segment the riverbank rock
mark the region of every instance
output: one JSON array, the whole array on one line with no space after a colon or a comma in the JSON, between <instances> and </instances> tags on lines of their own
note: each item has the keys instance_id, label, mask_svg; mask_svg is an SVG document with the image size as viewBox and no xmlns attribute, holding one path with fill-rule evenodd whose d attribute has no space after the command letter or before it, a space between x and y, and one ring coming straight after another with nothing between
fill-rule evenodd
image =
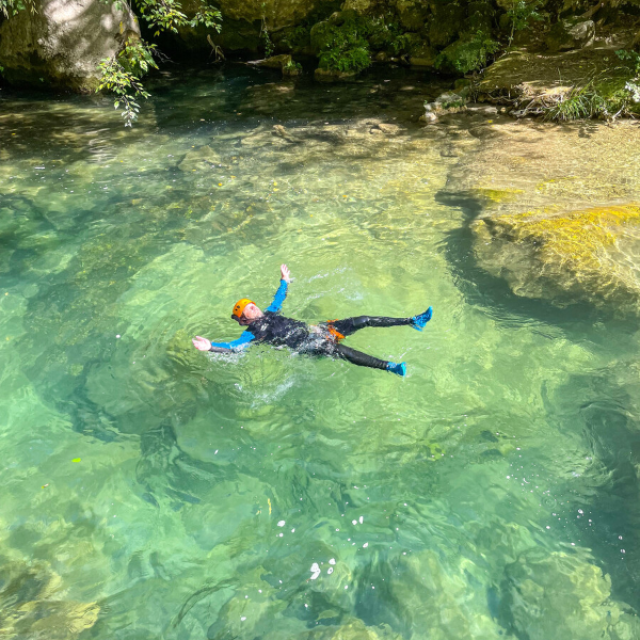
<instances>
[{"instance_id":1,"label":"riverbank rock","mask_svg":"<svg viewBox=\"0 0 640 640\"><path fill-rule=\"evenodd\" d=\"M544 51L540 44L532 44L509 50L493 64L487 68L477 86L478 100L491 103L508 105L511 114L517 117L540 114L560 101L583 90L593 92L608 101L612 113L616 113L626 99L626 111L635 112L638 107L630 100L625 85L635 77L633 69L628 65L612 62L618 59L615 52L626 47L632 36L632 30L621 30L597 39L594 46L568 50Z\"/></svg>"},{"instance_id":2,"label":"riverbank rock","mask_svg":"<svg viewBox=\"0 0 640 640\"><path fill-rule=\"evenodd\" d=\"M640 249L640 205L635 204L600 207L554 213L544 210L483 218L472 225L475 238L474 247L480 265L493 275L505 279L514 293L524 297L547 299L559 305L588 302L598 306L613 305L613 309L621 311L632 309L637 312L640 301L640 275L634 258Z\"/></svg>"},{"instance_id":3,"label":"riverbank rock","mask_svg":"<svg viewBox=\"0 0 640 640\"><path fill-rule=\"evenodd\" d=\"M35 0L35 14L26 9L3 21L0 27L0 66L4 68L3 75L11 84L21 85L52 86L80 92L91 92L97 87L99 75L97 65L101 60L119 54L127 38L137 38L140 34L137 20L125 3L105 3L98 0Z\"/></svg>"},{"instance_id":4,"label":"riverbank rock","mask_svg":"<svg viewBox=\"0 0 640 640\"><path fill-rule=\"evenodd\" d=\"M560 21L553 26L546 39L547 48L554 52L565 50L578 49L590 46L594 43L595 35L595 23L591 20L584 20L577 18L573 18Z\"/></svg>"},{"instance_id":5,"label":"riverbank rock","mask_svg":"<svg viewBox=\"0 0 640 640\"><path fill-rule=\"evenodd\" d=\"M422 44L411 51L409 57L409 61L412 66L421 67L434 67L438 52L432 47L426 44Z\"/></svg>"},{"instance_id":6,"label":"riverbank rock","mask_svg":"<svg viewBox=\"0 0 640 640\"><path fill-rule=\"evenodd\" d=\"M177 35L168 42L168 49L178 54L197 51L205 52L210 49L206 36L211 35L213 42L224 50L258 52L263 44L261 40L262 23L266 25L272 38L277 41L277 34L299 25L311 14L332 5L326 0L221 0L214 5L221 11L223 28L219 33L212 33L210 29L200 26L194 28L189 26L179 28ZM201 7L199 0L181 0L181 10L191 19Z\"/></svg>"},{"instance_id":7,"label":"riverbank rock","mask_svg":"<svg viewBox=\"0 0 640 640\"><path fill-rule=\"evenodd\" d=\"M425 103L425 113L420 118L420 122L428 124L434 123L441 116L445 114L452 114L461 112L466 110L466 101L464 97L458 94L449 92L441 95L434 101L429 103Z\"/></svg>"},{"instance_id":8,"label":"riverbank rock","mask_svg":"<svg viewBox=\"0 0 640 640\"><path fill-rule=\"evenodd\" d=\"M294 62L290 54L279 54L262 60L254 61L250 63L256 66L265 68L280 69L284 77L291 77L300 75L302 72L302 66L298 63Z\"/></svg>"},{"instance_id":9,"label":"riverbank rock","mask_svg":"<svg viewBox=\"0 0 640 640\"><path fill-rule=\"evenodd\" d=\"M280 54L262 60L256 61L251 64L261 67L278 69L282 69L288 64L292 64L292 58L290 54Z\"/></svg>"}]
</instances>

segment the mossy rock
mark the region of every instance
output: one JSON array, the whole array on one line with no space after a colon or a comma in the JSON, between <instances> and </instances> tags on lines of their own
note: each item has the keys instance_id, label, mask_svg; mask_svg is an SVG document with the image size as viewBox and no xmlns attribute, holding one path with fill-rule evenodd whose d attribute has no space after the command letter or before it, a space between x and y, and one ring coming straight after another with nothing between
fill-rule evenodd
<instances>
[{"instance_id":1,"label":"mossy rock","mask_svg":"<svg viewBox=\"0 0 640 640\"><path fill-rule=\"evenodd\" d=\"M577 18L572 18L557 22L551 29L546 39L547 48L554 52L565 50L578 49L590 46L594 42L595 34L595 23L591 20L585 20Z\"/></svg>"},{"instance_id":2,"label":"mossy rock","mask_svg":"<svg viewBox=\"0 0 640 640\"><path fill-rule=\"evenodd\" d=\"M429 27L429 40L432 46L437 47L442 47L446 46L453 41L462 29L465 17L465 12L462 6L456 2L449 2L434 5L434 15L431 20Z\"/></svg>"},{"instance_id":3,"label":"mossy rock","mask_svg":"<svg viewBox=\"0 0 640 640\"><path fill-rule=\"evenodd\" d=\"M255 62L256 65L261 67L279 69L283 69L286 65L290 65L292 62L292 58L290 54L280 54L278 55L272 56L262 60Z\"/></svg>"},{"instance_id":4,"label":"mossy rock","mask_svg":"<svg viewBox=\"0 0 640 640\"><path fill-rule=\"evenodd\" d=\"M464 23L464 27L465 31L472 32L482 31L487 34L491 33L495 12L491 3L479 1L477 2L470 2L467 9L467 17Z\"/></svg>"},{"instance_id":5,"label":"mossy rock","mask_svg":"<svg viewBox=\"0 0 640 640\"><path fill-rule=\"evenodd\" d=\"M501 204L511 202L517 199L518 196L524 192L520 189L502 189L478 188L471 191L471 193L477 197L481 201L485 203L496 204Z\"/></svg>"},{"instance_id":6,"label":"mossy rock","mask_svg":"<svg viewBox=\"0 0 640 640\"><path fill-rule=\"evenodd\" d=\"M640 245L640 204L619 205L562 212L538 211L484 218L473 225L475 237L475 249L480 265L494 275L505 279L515 294L526 297L547 299L562 306L580 302L588 302L598 306L614 304L616 311L638 313L640 300L640 283L634 266L628 255Z\"/></svg>"},{"instance_id":7,"label":"mossy rock","mask_svg":"<svg viewBox=\"0 0 640 640\"><path fill-rule=\"evenodd\" d=\"M283 66L282 69L283 76L289 77L293 77L298 76L302 74L302 67L299 63L295 63L293 60Z\"/></svg>"},{"instance_id":8,"label":"mossy rock","mask_svg":"<svg viewBox=\"0 0 640 640\"><path fill-rule=\"evenodd\" d=\"M344 18L338 11L327 18L314 24L311 28L309 34L311 49L317 54L325 47L331 44L333 36L333 32L339 28L344 22Z\"/></svg>"},{"instance_id":9,"label":"mossy rock","mask_svg":"<svg viewBox=\"0 0 640 640\"><path fill-rule=\"evenodd\" d=\"M547 105L581 91L594 91L608 102L612 113L617 112L624 102L628 111L632 113L640 113L640 104L633 103L625 86L634 76L633 70L627 65L612 61L617 59L613 49L592 48L551 54L533 54L524 49L510 51L486 69L478 86L479 101L499 102L507 98L515 106L531 104L534 99L545 100ZM557 74L560 67L562 74Z\"/></svg>"},{"instance_id":10,"label":"mossy rock","mask_svg":"<svg viewBox=\"0 0 640 640\"><path fill-rule=\"evenodd\" d=\"M409 0L397 0L396 9L401 24L407 31L418 31L423 28L429 15L429 8L427 4L419 1Z\"/></svg>"},{"instance_id":11,"label":"mossy rock","mask_svg":"<svg viewBox=\"0 0 640 640\"><path fill-rule=\"evenodd\" d=\"M310 38L310 27L305 23L271 34L272 40L278 49L299 53L311 53Z\"/></svg>"},{"instance_id":12,"label":"mossy rock","mask_svg":"<svg viewBox=\"0 0 640 640\"><path fill-rule=\"evenodd\" d=\"M435 65L438 54L436 49L426 44L422 44L415 47L411 50L409 57L409 61L412 66L423 67L434 67Z\"/></svg>"}]
</instances>

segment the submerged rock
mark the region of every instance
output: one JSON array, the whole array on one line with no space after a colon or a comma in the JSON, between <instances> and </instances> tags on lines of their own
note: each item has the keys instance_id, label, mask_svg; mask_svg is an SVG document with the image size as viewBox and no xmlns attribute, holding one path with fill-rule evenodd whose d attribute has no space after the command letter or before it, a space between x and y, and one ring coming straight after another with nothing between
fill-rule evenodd
<instances>
[{"instance_id":1,"label":"submerged rock","mask_svg":"<svg viewBox=\"0 0 640 640\"><path fill-rule=\"evenodd\" d=\"M140 32L137 20L126 3L105 3L98 0L79 0L72 2L64 0L34 0L35 13L26 8L0 25L0 65L3 69L3 76L11 83L42 86L48 84L81 92L89 92L97 87L99 73L97 67L100 60L118 55L128 37L139 37Z\"/></svg>"},{"instance_id":2,"label":"submerged rock","mask_svg":"<svg viewBox=\"0 0 640 640\"><path fill-rule=\"evenodd\" d=\"M185 156L178 166L181 171L186 172L200 171L210 169L220 163L221 157L210 146L206 145L189 151Z\"/></svg>"},{"instance_id":3,"label":"submerged rock","mask_svg":"<svg viewBox=\"0 0 640 640\"><path fill-rule=\"evenodd\" d=\"M597 207L551 214L546 210L515 214L505 214L482 219L472 225L475 237L475 252L481 266L494 275L505 279L516 295L533 298L545 298L562 305L587 301L598 306L614 304L617 309L637 308L640 301L640 275L632 257L640 246L640 206L635 203L623 206Z\"/></svg>"},{"instance_id":4,"label":"submerged rock","mask_svg":"<svg viewBox=\"0 0 640 640\"><path fill-rule=\"evenodd\" d=\"M559 552L549 553L541 549L534 549L519 557L517 561L506 567L503 585L503 605L509 608L509 615L517 637L526 637L530 640L547 640L552 637L565 638L578 638L582 640L639 638L640 623L637 617L622 604L611 599L611 579L596 565L577 554L571 555Z\"/></svg>"},{"instance_id":5,"label":"submerged rock","mask_svg":"<svg viewBox=\"0 0 640 640\"><path fill-rule=\"evenodd\" d=\"M353 71L345 72L332 69L324 68L316 68L314 73L316 80L325 81L332 81L352 78L357 75L357 71Z\"/></svg>"},{"instance_id":6,"label":"submerged rock","mask_svg":"<svg viewBox=\"0 0 640 640\"><path fill-rule=\"evenodd\" d=\"M0 562L0 570L2 577L0 585L0 638L7 639L29 638L33 640L74 640L84 631L93 627L98 617L100 607L94 603L84 603L61 599L61 578L44 562L27 563L22 561L11 562Z\"/></svg>"},{"instance_id":7,"label":"submerged rock","mask_svg":"<svg viewBox=\"0 0 640 640\"><path fill-rule=\"evenodd\" d=\"M486 598L483 589L469 589L470 581L478 581L478 569L462 556L459 560L445 559L431 549L403 556L396 569L397 578L392 587L393 597L398 604L404 624L414 632L413 637L443 640L470 638L481 640L499 640L503 631L491 617L486 607Z\"/></svg>"},{"instance_id":8,"label":"submerged rock","mask_svg":"<svg viewBox=\"0 0 640 640\"><path fill-rule=\"evenodd\" d=\"M300 636L300 640L400 640L401 636L391 631L387 625L383 624L375 627L366 626L359 618L344 624L332 626L324 626L313 630Z\"/></svg>"},{"instance_id":9,"label":"submerged rock","mask_svg":"<svg viewBox=\"0 0 640 640\"><path fill-rule=\"evenodd\" d=\"M394 136L400 134L402 130L400 126L394 124L381 122L374 125L371 131L379 131L386 135Z\"/></svg>"},{"instance_id":10,"label":"submerged rock","mask_svg":"<svg viewBox=\"0 0 640 640\"><path fill-rule=\"evenodd\" d=\"M440 96L434 101L429 103L425 103L425 113L420 117L420 121L427 124L434 123L440 115L458 113L466 110L466 99L461 95L454 93L445 93Z\"/></svg>"}]
</instances>

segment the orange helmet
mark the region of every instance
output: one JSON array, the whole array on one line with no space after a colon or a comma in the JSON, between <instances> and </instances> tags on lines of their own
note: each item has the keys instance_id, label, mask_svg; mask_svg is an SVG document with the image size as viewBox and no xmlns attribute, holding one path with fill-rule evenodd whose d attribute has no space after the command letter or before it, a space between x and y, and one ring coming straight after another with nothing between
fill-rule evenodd
<instances>
[{"instance_id":1,"label":"orange helmet","mask_svg":"<svg viewBox=\"0 0 640 640\"><path fill-rule=\"evenodd\" d=\"M252 300L246 299L240 299L233 307L232 317L239 319L241 318L245 308L249 304L256 304Z\"/></svg>"}]
</instances>

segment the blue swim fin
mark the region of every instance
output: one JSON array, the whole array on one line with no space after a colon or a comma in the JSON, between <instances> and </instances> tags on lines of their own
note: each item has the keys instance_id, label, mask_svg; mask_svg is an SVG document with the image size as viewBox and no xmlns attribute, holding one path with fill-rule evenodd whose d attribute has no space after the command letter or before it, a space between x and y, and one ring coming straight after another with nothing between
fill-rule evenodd
<instances>
[{"instance_id":1,"label":"blue swim fin","mask_svg":"<svg viewBox=\"0 0 640 640\"><path fill-rule=\"evenodd\" d=\"M403 362L398 364L398 363L389 362L387 365L387 370L400 376L403 377L406 375L406 363Z\"/></svg>"},{"instance_id":2,"label":"blue swim fin","mask_svg":"<svg viewBox=\"0 0 640 640\"><path fill-rule=\"evenodd\" d=\"M413 317L411 326L418 331L422 331L428 321L432 318L433 310L431 306L423 313Z\"/></svg>"}]
</instances>

